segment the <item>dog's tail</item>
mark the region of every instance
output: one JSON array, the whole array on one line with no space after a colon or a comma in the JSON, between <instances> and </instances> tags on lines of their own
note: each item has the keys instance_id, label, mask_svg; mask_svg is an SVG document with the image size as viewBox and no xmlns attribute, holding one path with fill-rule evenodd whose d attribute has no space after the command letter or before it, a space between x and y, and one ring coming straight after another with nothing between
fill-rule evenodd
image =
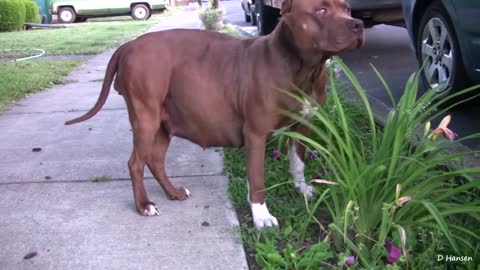
<instances>
[{"instance_id":1,"label":"dog's tail","mask_svg":"<svg viewBox=\"0 0 480 270\"><path fill-rule=\"evenodd\" d=\"M115 51L115 52L109 62L107 67L105 76L100 94L96 103L93 108L83 115L79 117L65 122L65 125L70 125L84 121L88 120L99 112L105 103L108 97L110 89L114 76L117 71L118 67L118 60L120 55L121 47Z\"/></svg>"}]
</instances>

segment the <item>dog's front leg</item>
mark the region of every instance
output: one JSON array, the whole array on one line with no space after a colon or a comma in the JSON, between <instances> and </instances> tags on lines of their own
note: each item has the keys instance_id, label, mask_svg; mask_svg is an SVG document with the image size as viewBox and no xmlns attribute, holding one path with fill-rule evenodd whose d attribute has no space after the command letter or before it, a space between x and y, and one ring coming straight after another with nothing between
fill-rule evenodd
<instances>
[{"instance_id":1,"label":"dog's front leg","mask_svg":"<svg viewBox=\"0 0 480 270\"><path fill-rule=\"evenodd\" d=\"M315 189L305 181L304 169L305 167L305 146L294 140L291 140L289 147L289 157L290 165L289 172L293 179L295 186L302 195L305 195L309 198L313 197L315 193ZM327 81L327 68L323 66L318 80L313 92L313 97L318 104L318 105L322 106L326 103L327 97L326 85ZM310 134L310 130L306 125L298 124L292 129L308 138ZM302 116L306 119L310 120L313 116L312 108L308 107L304 107L302 111Z\"/></svg>"},{"instance_id":2,"label":"dog's front leg","mask_svg":"<svg viewBox=\"0 0 480 270\"><path fill-rule=\"evenodd\" d=\"M266 143L267 135L260 135L247 131L245 134L245 144L247 152L246 159L249 190L248 199L251 207L254 225L258 229L265 227L279 226L276 218L271 215L266 205L265 198L264 169L264 164Z\"/></svg>"},{"instance_id":3,"label":"dog's front leg","mask_svg":"<svg viewBox=\"0 0 480 270\"><path fill-rule=\"evenodd\" d=\"M305 157L305 146L294 140L290 140L289 155L289 159L290 165L289 172L293 179L295 187L297 188L300 194L305 195L309 198L313 197L315 193L314 188L310 185L306 183L305 178L304 171L305 165L304 161ZM298 125L294 130L298 132L307 137L310 133L308 128L302 125Z\"/></svg>"}]
</instances>

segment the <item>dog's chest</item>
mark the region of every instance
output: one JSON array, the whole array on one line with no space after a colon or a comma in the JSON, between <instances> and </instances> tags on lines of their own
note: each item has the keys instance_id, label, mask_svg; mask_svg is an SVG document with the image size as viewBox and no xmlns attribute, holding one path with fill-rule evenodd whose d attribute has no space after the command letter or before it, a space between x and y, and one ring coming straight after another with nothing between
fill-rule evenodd
<instances>
[{"instance_id":1,"label":"dog's chest","mask_svg":"<svg viewBox=\"0 0 480 270\"><path fill-rule=\"evenodd\" d=\"M318 65L310 66L302 66L297 72L295 76L294 82L296 86L308 95L310 95L317 89L321 88L321 84L324 83L321 79L321 74L324 67L323 63Z\"/></svg>"}]
</instances>

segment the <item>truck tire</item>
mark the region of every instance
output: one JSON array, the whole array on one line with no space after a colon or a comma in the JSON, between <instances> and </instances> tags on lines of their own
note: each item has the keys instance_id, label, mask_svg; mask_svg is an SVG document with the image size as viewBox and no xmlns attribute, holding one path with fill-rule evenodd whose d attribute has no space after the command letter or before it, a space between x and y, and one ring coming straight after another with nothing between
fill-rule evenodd
<instances>
[{"instance_id":1,"label":"truck tire","mask_svg":"<svg viewBox=\"0 0 480 270\"><path fill-rule=\"evenodd\" d=\"M69 7L63 7L59 9L58 14L58 18L59 22L64 23L71 23L75 22L76 18L76 14L73 8Z\"/></svg>"},{"instance_id":2,"label":"truck tire","mask_svg":"<svg viewBox=\"0 0 480 270\"><path fill-rule=\"evenodd\" d=\"M151 13L150 8L143 4L137 4L132 8L131 13L131 15L133 19L138 20L148 20L150 17Z\"/></svg>"},{"instance_id":3,"label":"truck tire","mask_svg":"<svg viewBox=\"0 0 480 270\"><path fill-rule=\"evenodd\" d=\"M280 13L278 9L273 8L269 6L264 5L262 1L258 1L255 6L257 10L257 26L258 34L261 35L267 35L271 33L275 28L278 23L278 20L280 16Z\"/></svg>"},{"instance_id":4,"label":"truck tire","mask_svg":"<svg viewBox=\"0 0 480 270\"><path fill-rule=\"evenodd\" d=\"M250 23L251 22L251 18L250 14L245 13L244 15L245 17L245 22Z\"/></svg>"},{"instance_id":5,"label":"truck tire","mask_svg":"<svg viewBox=\"0 0 480 270\"><path fill-rule=\"evenodd\" d=\"M249 12L251 20L251 22L250 20L251 25L256 26L257 24L257 17L256 13L257 14L255 6L250 6L249 8Z\"/></svg>"}]
</instances>

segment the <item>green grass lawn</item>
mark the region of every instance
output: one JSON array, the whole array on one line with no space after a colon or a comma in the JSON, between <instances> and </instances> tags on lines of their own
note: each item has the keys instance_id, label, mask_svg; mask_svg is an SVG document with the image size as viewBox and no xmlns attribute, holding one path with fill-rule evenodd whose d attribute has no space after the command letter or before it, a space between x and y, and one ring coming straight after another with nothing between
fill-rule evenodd
<instances>
[{"instance_id":1,"label":"green grass lawn","mask_svg":"<svg viewBox=\"0 0 480 270\"><path fill-rule=\"evenodd\" d=\"M9 103L26 95L42 89L44 89L63 82L63 77L69 73L70 71L82 62L74 60L60 61L46 61L40 60L38 61L34 61L11 63L13 62L4 63L0 63L0 111L4 109Z\"/></svg>"},{"instance_id":2,"label":"green grass lawn","mask_svg":"<svg viewBox=\"0 0 480 270\"><path fill-rule=\"evenodd\" d=\"M78 24L73 24L66 28L56 29L40 29L27 31L0 33L0 58L8 58L18 56L28 55L28 50L39 48L45 50L47 55L92 54L100 53L110 48L114 48L138 35L143 33L158 22L171 14L171 12L167 12L163 14L153 15L151 19L147 21L140 21L126 20L121 17L116 20L110 19L106 21L101 21L97 18L95 22L90 22Z\"/></svg>"}]
</instances>

